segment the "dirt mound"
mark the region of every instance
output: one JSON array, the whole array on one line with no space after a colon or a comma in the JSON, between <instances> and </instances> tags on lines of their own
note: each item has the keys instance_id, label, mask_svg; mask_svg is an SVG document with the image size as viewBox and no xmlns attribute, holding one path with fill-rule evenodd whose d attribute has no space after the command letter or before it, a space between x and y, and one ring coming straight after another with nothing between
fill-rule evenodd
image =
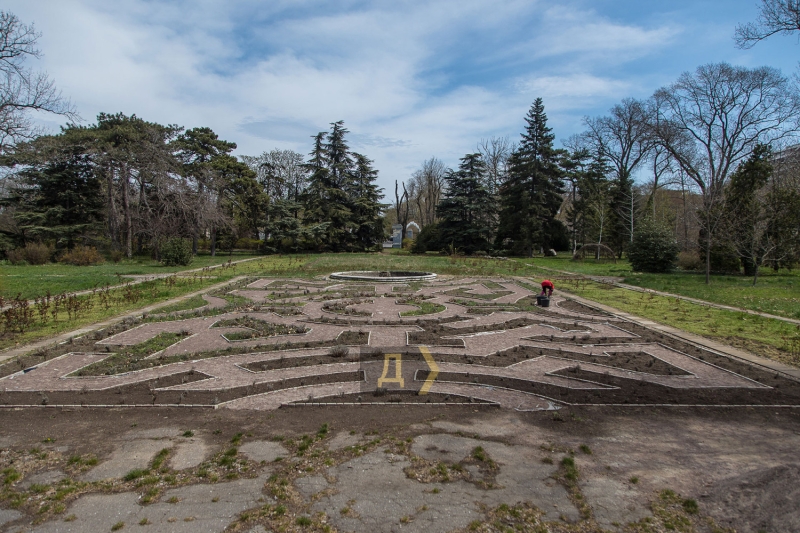
<instances>
[{"instance_id":1,"label":"dirt mound","mask_svg":"<svg viewBox=\"0 0 800 533\"><path fill-rule=\"evenodd\" d=\"M800 499L800 486L797 482L800 477L800 463L760 469L726 479L716 485L712 493L703 501L709 513L717 520L718 524L735 528L738 533L757 533L761 531L778 532L793 532L800 531L800 507L797 503Z\"/></svg>"}]
</instances>

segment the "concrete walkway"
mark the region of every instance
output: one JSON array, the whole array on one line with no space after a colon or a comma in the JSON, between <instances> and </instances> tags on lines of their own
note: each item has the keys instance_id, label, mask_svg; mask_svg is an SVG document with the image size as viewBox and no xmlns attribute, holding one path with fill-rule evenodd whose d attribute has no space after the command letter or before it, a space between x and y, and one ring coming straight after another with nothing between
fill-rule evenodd
<instances>
[{"instance_id":1,"label":"concrete walkway","mask_svg":"<svg viewBox=\"0 0 800 533\"><path fill-rule=\"evenodd\" d=\"M554 269L533 264L525 263L525 265L550 272L573 276L579 276L600 283L608 284L620 288L643 293L647 293L687 301L696 304L718 309L744 313L782 321L800 326L800 320L771 314L739 307L725 305L685 296L636 286L623 283L610 276L599 276L587 275L573 272Z\"/></svg>"}]
</instances>

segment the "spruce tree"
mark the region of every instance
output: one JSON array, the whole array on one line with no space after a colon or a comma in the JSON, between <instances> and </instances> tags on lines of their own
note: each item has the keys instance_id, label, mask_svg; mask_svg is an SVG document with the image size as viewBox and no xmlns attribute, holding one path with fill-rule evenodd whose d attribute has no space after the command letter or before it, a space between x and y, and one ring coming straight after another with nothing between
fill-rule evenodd
<instances>
[{"instance_id":1,"label":"spruce tree","mask_svg":"<svg viewBox=\"0 0 800 533\"><path fill-rule=\"evenodd\" d=\"M562 203L563 171L559 166L559 152L553 148L554 136L548 126L542 98L537 98L525 118L527 125L519 147L510 157L508 179L500 190L500 214L495 246L514 255L532 256L535 249L542 247L550 247L558 222L555 217Z\"/></svg>"},{"instance_id":2,"label":"spruce tree","mask_svg":"<svg viewBox=\"0 0 800 533\"><path fill-rule=\"evenodd\" d=\"M474 153L463 156L458 170L449 172L445 178L447 185L444 197L437 208L438 226L442 244L453 251L458 250L467 254L480 250L486 251L489 247L492 234L491 223L493 216L492 197L483 184L483 175L487 169L480 154Z\"/></svg>"}]
</instances>

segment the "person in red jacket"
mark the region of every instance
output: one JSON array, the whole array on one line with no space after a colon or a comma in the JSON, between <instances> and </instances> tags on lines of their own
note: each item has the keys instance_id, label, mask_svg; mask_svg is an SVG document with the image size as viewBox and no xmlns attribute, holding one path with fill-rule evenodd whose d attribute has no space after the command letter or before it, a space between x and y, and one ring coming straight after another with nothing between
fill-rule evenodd
<instances>
[{"instance_id":1,"label":"person in red jacket","mask_svg":"<svg viewBox=\"0 0 800 533\"><path fill-rule=\"evenodd\" d=\"M551 297L555 286L553 284L550 280L544 280L541 284L542 288L542 292L541 292L540 296L546 296Z\"/></svg>"}]
</instances>

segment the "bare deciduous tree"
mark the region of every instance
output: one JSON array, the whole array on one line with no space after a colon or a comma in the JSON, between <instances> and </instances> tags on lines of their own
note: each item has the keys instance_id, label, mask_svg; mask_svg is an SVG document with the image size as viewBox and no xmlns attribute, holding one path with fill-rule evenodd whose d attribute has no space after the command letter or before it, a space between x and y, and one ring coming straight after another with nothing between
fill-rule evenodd
<instances>
[{"instance_id":1,"label":"bare deciduous tree","mask_svg":"<svg viewBox=\"0 0 800 533\"><path fill-rule=\"evenodd\" d=\"M587 117L583 120L588 130L583 134L590 150L609 161L615 170L617 184L629 186L634 172L649 156L654 142L648 134L647 123L647 110L645 104L632 98L626 98L610 110L610 115L596 118ZM632 195L617 207L617 216L626 224L628 241L632 240L634 227L634 211L632 207Z\"/></svg>"},{"instance_id":2,"label":"bare deciduous tree","mask_svg":"<svg viewBox=\"0 0 800 533\"><path fill-rule=\"evenodd\" d=\"M652 135L699 190L703 200L702 214L706 253L706 283L710 283L710 254L720 220L721 205L724 199L723 188L731 173L739 163L748 157L758 143L769 144L792 136L797 132L800 103L796 87L776 69L767 66L751 69L720 63L700 66L694 73L685 72L673 85L659 89L653 96L654 113L650 116L649 128Z\"/></svg>"},{"instance_id":3,"label":"bare deciduous tree","mask_svg":"<svg viewBox=\"0 0 800 533\"><path fill-rule=\"evenodd\" d=\"M256 173L258 182L264 187L264 191L273 199L277 199L297 201L301 193L305 190L308 175L303 155L292 150L273 149L258 156L240 156L241 160Z\"/></svg>"},{"instance_id":4,"label":"bare deciduous tree","mask_svg":"<svg viewBox=\"0 0 800 533\"><path fill-rule=\"evenodd\" d=\"M428 225L436 221L436 207L441 199L448 170L442 161L433 157L423 162L422 167L414 172L409 183L409 200L414 206L420 227Z\"/></svg>"},{"instance_id":5,"label":"bare deciduous tree","mask_svg":"<svg viewBox=\"0 0 800 533\"><path fill-rule=\"evenodd\" d=\"M62 96L51 79L44 72L36 72L25 66L25 60L32 57L37 59L42 55L36 47L36 42L40 35L33 26L24 24L13 14L0 11L0 153L4 152L11 146L21 141L33 139L41 133L35 126L30 116L31 111L41 111L61 115L73 120L78 118L72 104Z\"/></svg>"},{"instance_id":6,"label":"bare deciduous tree","mask_svg":"<svg viewBox=\"0 0 800 533\"><path fill-rule=\"evenodd\" d=\"M757 21L743 24L737 26L734 37L737 47L745 49L752 48L755 44L773 35L781 33L788 35L800 29L800 0L762 0Z\"/></svg>"},{"instance_id":7,"label":"bare deciduous tree","mask_svg":"<svg viewBox=\"0 0 800 533\"><path fill-rule=\"evenodd\" d=\"M482 158L486 165L486 180L485 187L492 195L496 194L506 178L508 160L510 156L516 148L516 145L510 141L508 136L503 137L492 137L488 139L481 139L477 146L477 152L481 154Z\"/></svg>"}]
</instances>

